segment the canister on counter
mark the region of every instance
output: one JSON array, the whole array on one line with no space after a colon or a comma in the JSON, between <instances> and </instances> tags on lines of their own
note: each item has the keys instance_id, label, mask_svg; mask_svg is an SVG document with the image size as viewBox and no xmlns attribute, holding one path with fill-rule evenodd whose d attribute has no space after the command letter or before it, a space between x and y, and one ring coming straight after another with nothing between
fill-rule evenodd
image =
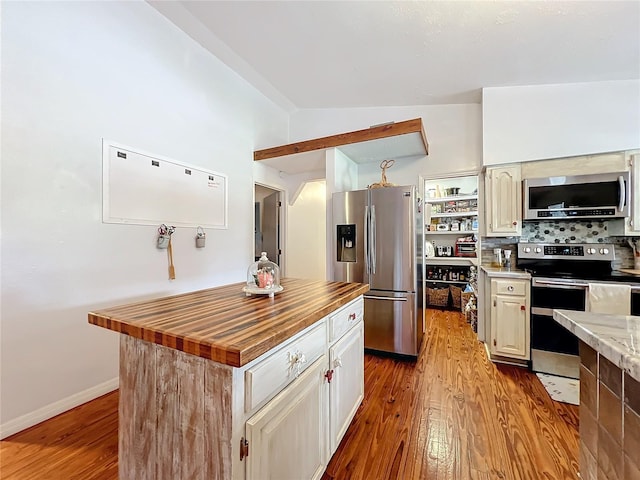
<instances>
[{"instance_id":1,"label":"canister on counter","mask_svg":"<svg viewBox=\"0 0 640 480\"><path fill-rule=\"evenodd\" d=\"M494 248L493 251L493 264L491 264L495 267L502 267L502 250L499 248Z\"/></svg>"}]
</instances>

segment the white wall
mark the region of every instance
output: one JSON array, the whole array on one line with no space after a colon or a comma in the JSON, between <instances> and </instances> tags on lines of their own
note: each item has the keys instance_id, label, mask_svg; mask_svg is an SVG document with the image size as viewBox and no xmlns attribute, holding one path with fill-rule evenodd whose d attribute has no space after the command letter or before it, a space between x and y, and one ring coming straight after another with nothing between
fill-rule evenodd
<instances>
[{"instance_id":1,"label":"white wall","mask_svg":"<svg viewBox=\"0 0 640 480\"><path fill-rule=\"evenodd\" d=\"M483 160L485 165L509 163L633 149L640 148L640 80L628 80L569 84L484 88L483 93Z\"/></svg>"},{"instance_id":2,"label":"white wall","mask_svg":"<svg viewBox=\"0 0 640 480\"><path fill-rule=\"evenodd\" d=\"M287 262L288 266L287 277L302 278L321 280L326 280L325 260L326 244L325 238L326 232L326 181L312 181L305 184L294 204L289 206L288 213L289 227L287 231L288 242L287 255Z\"/></svg>"},{"instance_id":3,"label":"white wall","mask_svg":"<svg viewBox=\"0 0 640 480\"><path fill-rule=\"evenodd\" d=\"M118 335L87 324L87 312L100 307L245 280L246 268L253 258L253 151L256 144L277 144L287 142L288 116L144 2L2 2L2 93L1 260L1 430L5 436L115 387L118 364ZM168 281L166 252L155 248L156 227L103 224L101 220L101 142L103 138L229 175L229 230L208 230L206 249L194 249L195 229L179 228L174 236L175 281Z\"/></svg>"},{"instance_id":4,"label":"white wall","mask_svg":"<svg viewBox=\"0 0 640 480\"><path fill-rule=\"evenodd\" d=\"M393 121L397 122L415 118L422 117L424 129L430 146L429 156L415 159L396 159L395 165L387 170L387 181L398 184L417 184L419 175L426 177L479 170L481 166L482 143L481 104L465 104L463 105L437 105L423 106L301 110L292 114L290 122L291 142L301 141L324 136L367 128L372 125ZM358 164L358 188L365 188L370 184L380 181L381 171L378 163Z\"/></svg>"}]
</instances>

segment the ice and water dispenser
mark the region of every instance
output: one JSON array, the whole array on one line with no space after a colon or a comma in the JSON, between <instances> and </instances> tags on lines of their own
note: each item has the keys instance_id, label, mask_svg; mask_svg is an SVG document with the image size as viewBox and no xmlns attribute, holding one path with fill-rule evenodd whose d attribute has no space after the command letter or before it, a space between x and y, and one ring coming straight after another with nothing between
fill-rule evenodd
<instances>
[{"instance_id":1,"label":"ice and water dispenser","mask_svg":"<svg viewBox=\"0 0 640 480\"><path fill-rule=\"evenodd\" d=\"M348 224L346 225L337 225L337 262L356 262L356 224Z\"/></svg>"}]
</instances>

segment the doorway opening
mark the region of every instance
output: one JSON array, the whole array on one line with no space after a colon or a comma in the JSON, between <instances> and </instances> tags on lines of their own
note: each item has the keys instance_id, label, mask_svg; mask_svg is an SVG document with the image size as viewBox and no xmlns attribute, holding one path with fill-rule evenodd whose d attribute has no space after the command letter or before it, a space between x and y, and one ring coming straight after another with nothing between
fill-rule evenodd
<instances>
[{"instance_id":1,"label":"doorway opening","mask_svg":"<svg viewBox=\"0 0 640 480\"><path fill-rule=\"evenodd\" d=\"M282 273L282 244L281 240L282 210L282 192L259 184L254 184L254 213L255 260L259 259L262 252L266 252L269 259L279 265Z\"/></svg>"}]
</instances>

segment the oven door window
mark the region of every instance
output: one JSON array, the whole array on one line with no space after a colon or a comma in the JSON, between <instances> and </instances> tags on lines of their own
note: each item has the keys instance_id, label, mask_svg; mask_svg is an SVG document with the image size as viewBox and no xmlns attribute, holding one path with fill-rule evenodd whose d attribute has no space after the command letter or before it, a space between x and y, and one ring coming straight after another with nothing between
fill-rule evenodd
<instances>
[{"instance_id":1,"label":"oven door window","mask_svg":"<svg viewBox=\"0 0 640 480\"><path fill-rule=\"evenodd\" d=\"M558 323L550 316L533 314L531 317L531 326L532 330L531 341L531 348L533 349L566 354L578 355L579 350L578 343L578 339L575 335Z\"/></svg>"},{"instance_id":2,"label":"oven door window","mask_svg":"<svg viewBox=\"0 0 640 480\"><path fill-rule=\"evenodd\" d=\"M574 287L556 287L548 286L533 286L531 290L531 349L574 355L578 355L578 340L576 336L553 319L553 309L560 309L580 311L585 311L586 303L586 288Z\"/></svg>"},{"instance_id":3,"label":"oven door window","mask_svg":"<svg viewBox=\"0 0 640 480\"><path fill-rule=\"evenodd\" d=\"M631 298L631 309L630 314L636 316L640 316L640 292L636 291L634 292L632 289Z\"/></svg>"},{"instance_id":4,"label":"oven door window","mask_svg":"<svg viewBox=\"0 0 640 480\"><path fill-rule=\"evenodd\" d=\"M556 309L563 309L581 311L585 311L586 303L586 297L585 290L581 288L561 288L539 287L533 287L531 290L531 304L533 308Z\"/></svg>"}]
</instances>

